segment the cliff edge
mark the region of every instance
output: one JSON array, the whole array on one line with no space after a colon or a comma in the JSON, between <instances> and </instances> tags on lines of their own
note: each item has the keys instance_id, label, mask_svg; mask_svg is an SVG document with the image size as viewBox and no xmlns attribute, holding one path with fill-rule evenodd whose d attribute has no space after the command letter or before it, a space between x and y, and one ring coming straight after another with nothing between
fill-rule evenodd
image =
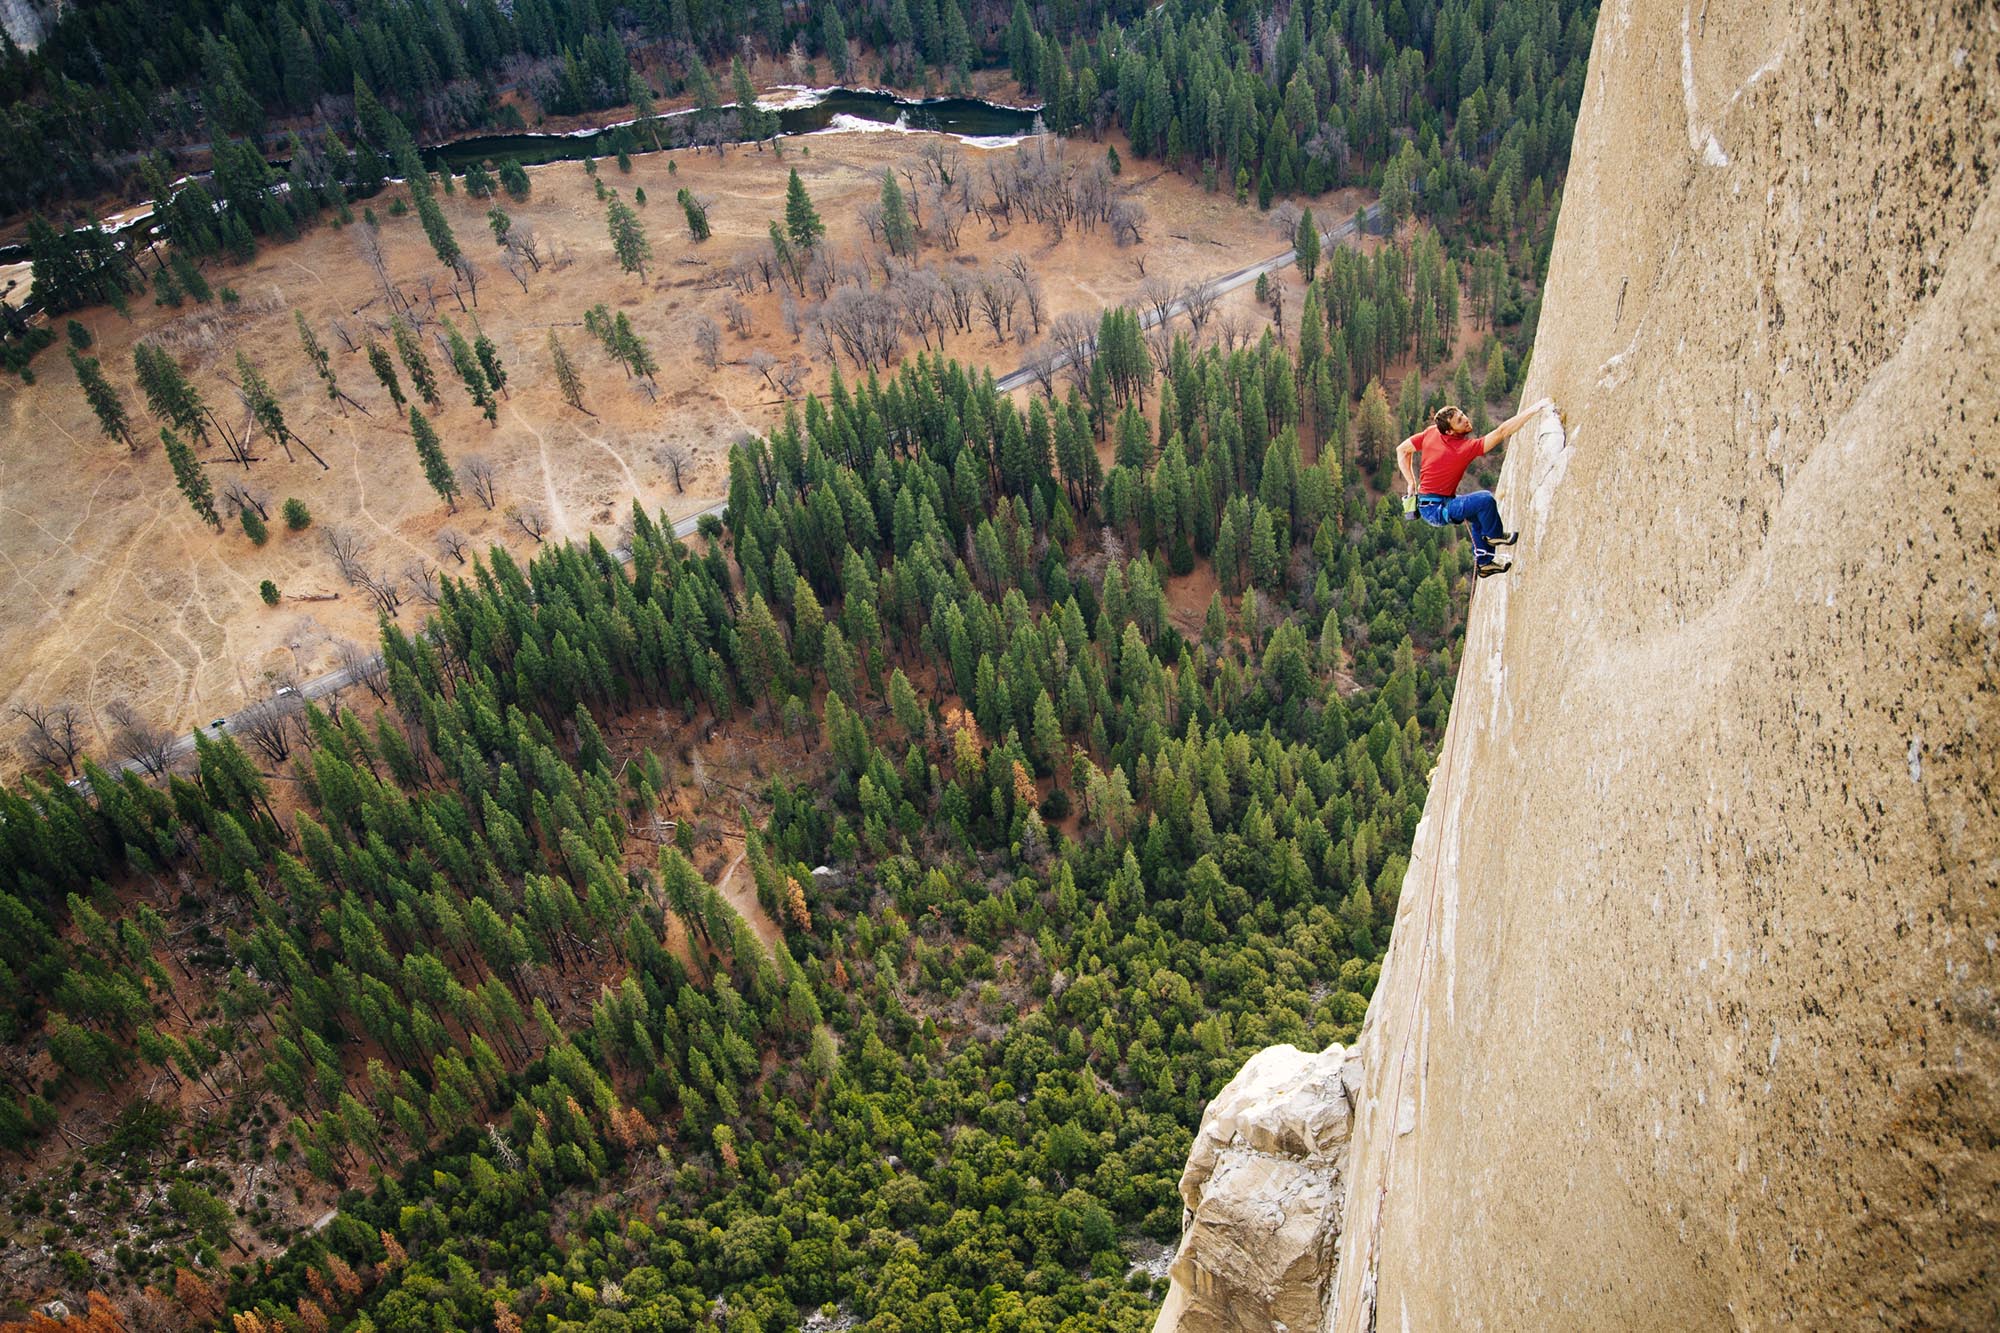
<instances>
[{"instance_id":1,"label":"cliff edge","mask_svg":"<svg viewBox=\"0 0 2000 1333\"><path fill-rule=\"evenodd\" d=\"M1459 685L1380 984L1357 1048L1363 1064L1322 1328L1353 1330L2000 1326L2000 818L2000 270L2000 17L1990 4L1807 0L1794 4L1611 0L1599 20L1526 399L1549 395L1563 408L1511 444L1498 494L1522 534L1515 571L1477 586ZM1213 1328L1169 1311L1163 1329Z\"/></svg>"}]
</instances>

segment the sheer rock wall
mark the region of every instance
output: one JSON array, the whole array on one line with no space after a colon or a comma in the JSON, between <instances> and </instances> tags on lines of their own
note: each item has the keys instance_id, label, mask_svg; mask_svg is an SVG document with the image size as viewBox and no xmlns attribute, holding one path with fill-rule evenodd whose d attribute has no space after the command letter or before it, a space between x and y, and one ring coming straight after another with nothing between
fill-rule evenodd
<instances>
[{"instance_id":1,"label":"sheer rock wall","mask_svg":"<svg viewBox=\"0 0 2000 1333\"><path fill-rule=\"evenodd\" d=\"M1796 3L1606 0L1595 41L1526 397L1562 405L1511 443L1498 494L1522 536L1514 572L1476 587L1459 686L1378 991L1358 1047L1363 1060L1326 1329L2000 1327L2000 818L2000 259L2000 10L1969 0L1800 0Z\"/></svg>"}]
</instances>

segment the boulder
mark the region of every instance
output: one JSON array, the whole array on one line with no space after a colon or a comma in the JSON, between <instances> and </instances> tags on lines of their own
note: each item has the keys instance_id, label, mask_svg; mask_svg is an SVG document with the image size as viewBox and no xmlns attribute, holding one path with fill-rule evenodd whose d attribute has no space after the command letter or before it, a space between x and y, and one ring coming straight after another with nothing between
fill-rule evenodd
<instances>
[{"instance_id":1,"label":"boulder","mask_svg":"<svg viewBox=\"0 0 2000 1333\"><path fill-rule=\"evenodd\" d=\"M1303 1333L1318 1326L1337 1241L1346 1155L1352 1119L1348 1088L1359 1084L1358 1064L1339 1044L1314 1054L1286 1045L1266 1049L1251 1058L1207 1108L1180 1184L1185 1210L1182 1241L1170 1270L1173 1286L1155 1333Z\"/></svg>"}]
</instances>

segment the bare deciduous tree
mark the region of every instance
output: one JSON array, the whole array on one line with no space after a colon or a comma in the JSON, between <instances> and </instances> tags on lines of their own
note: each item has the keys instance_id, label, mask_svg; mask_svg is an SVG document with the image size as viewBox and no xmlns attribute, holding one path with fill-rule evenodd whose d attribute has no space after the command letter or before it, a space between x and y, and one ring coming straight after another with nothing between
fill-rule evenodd
<instances>
[{"instance_id":1,"label":"bare deciduous tree","mask_svg":"<svg viewBox=\"0 0 2000 1333\"><path fill-rule=\"evenodd\" d=\"M1286 200L1273 207L1268 216L1269 224L1276 235L1289 245L1297 235L1298 227L1303 215L1303 210L1297 202L1292 200Z\"/></svg>"},{"instance_id":2,"label":"bare deciduous tree","mask_svg":"<svg viewBox=\"0 0 2000 1333\"><path fill-rule=\"evenodd\" d=\"M1073 311L1059 316L1051 326L1051 340L1078 391L1087 391L1093 368L1097 323L1081 312Z\"/></svg>"},{"instance_id":3,"label":"bare deciduous tree","mask_svg":"<svg viewBox=\"0 0 2000 1333\"><path fill-rule=\"evenodd\" d=\"M1045 340L1036 344L1027 356L1024 367L1032 376L1045 397L1054 398L1060 353L1051 342Z\"/></svg>"},{"instance_id":4,"label":"bare deciduous tree","mask_svg":"<svg viewBox=\"0 0 2000 1333\"><path fill-rule=\"evenodd\" d=\"M749 307L742 301L733 296L724 301L724 313L730 330L740 338L748 338L752 331L752 317Z\"/></svg>"},{"instance_id":5,"label":"bare deciduous tree","mask_svg":"<svg viewBox=\"0 0 2000 1333\"><path fill-rule=\"evenodd\" d=\"M465 564L465 553L469 546L469 540L462 532L452 527L446 527L439 530L434 539L441 554L449 557L459 564Z\"/></svg>"},{"instance_id":6,"label":"bare deciduous tree","mask_svg":"<svg viewBox=\"0 0 2000 1333\"><path fill-rule=\"evenodd\" d=\"M234 730L245 738L273 765L280 763L289 755L293 744L293 719L303 711L302 699L295 691L254 702L237 715Z\"/></svg>"},{"instance_id":7,"label":"bare deciduous tree","mask_svg":"<svg viewBox=\"0 0 2000 1333\"><path fill-rule=\"evenodd\" d=\"M1164 323L1178 294L1174 282L1163 275L1156 274L1146 277L1141 283L1138 294L1140 303L1153 313L1155 323Z\"/></svg>"},{"instance_id":8,"label":"bare deciduous tree","mask_svg":"<svg viewBox=\"0 0 2000 1333\"><path fill-rule=\"evenodd\" d=\"M1107 217L1115 243L1121 247L1143 243L1143 228L1147 222L1147 213L1143 205L1129 199L1118 199L1110 205Z\"/></svg>"},{"instance_id":9,"label":"bare deciduous tree","mask_svg":"<svg viewBox=\"0 0 2000 1333\"><path fill-rule=\"evenodd\" d=\"M1187 313L1194 343L1198 343L1204 328L1214 314L1219 298L1219 294L1213 284L1205 281L1199 281L1188 284L1181 294L1181 300Z\"/></svg>"},{"instance_id":10,"label":"bare deciduous tree","mask_svg":"<svg viewBox=\"0 0 2000 1333\"><path fill-rule=\"evenodd\" d=\"M1233 354L1240 346L1248 344L1248 330L1242 318L1233 311L1221 316L1217 321L1217 325L1219 337L1226 351Z\"/></svg>"},{"instance_id":11,"label":"bare deciduous tree","mask_svg":"<svg viewBox=\"0 0 2000 1333\"><path fill-rule=\"evenodd\" d=\"M412 557L402 568L402 576L412 596L429 606L437 606L440 596L438 570L427 561L419 557Z\"/></svg>"},{"instance_id":12,"label":"bare deciduous tree","mask_svg":"<svg viewBox=\"0 0 2000 1333\"><path fill-rule=\"evenodd\" d=\"M702 316L696 320L693 330L693 342L706 368L712 372L719 365L720 330L712 319Z\"/></svg>"},{"instance_id":13,"label":"bare deciduous tree","mask_svg":"<svg viewBox=\"0 0 2000 1333\"><path fill-rule=\"evenodd\" d=\"M120 759L137 766L146 773L156 777L164 775L172 765L172 749L176 738L174 733L144 717L126 701L120 700L111 704L107 711L118 727L113 739L114 750Z\"/></svg>"},{"instance_id":14,"label":"bare deciduous tree","mask_svg":"<svg viewBox=\"0 0 2000 1333\"><path fill-rule=\"evenodd\" d=\"M363 571L356 582L368 595L380 614L392 617L398 613L404 597L404 590L401 579L395 574L385 569L381 571Z\"/></svg>"},{"instance_id":15,"label":"bare deciduous tree","mask_svg":"<svg viewBox=\"0 0 2000 1333\"><path fill-rule=\"evenodd\" d=\"M337 526L325 528L323 540L340 576L351 585L359 585L365 572L361 562L363 547L360 539L347 529Z\"/></svg>"},{"instance_id":16,"label":"bare deciduous tree","mask_svg":"<svg viewBox=\"0 0 2000 1333\"><path fill-rule=\"evenodd\" d=\"M492 510L497 502L497 469L491 460L482 455L473 455L466 458L459 468L459 476L485 509Z\"/></svg>"},{"instance_id":17,"label":"bare deciduous tree","mask_svg":"<svg viewBox=\"0 0 2000 1333\"><path fill-rule=\"evenodd\" d=\"M1046 317L1046 299L1038 278L1022 256L1017 255L1010 258L1004 266L1013 277L1021 299L1025 305L1034 336L1040 336Z\"/></svg>"},{"instance_id":18,"label":"bare deciduous tree","mask_svg":"<svg viewBox=\"0 0 2000 1333\"><path fill-rule=\"evenodd\" d=\"M692 461L692 455L686 445L678 441L669 441L656 448L655 457L659 463L669 474L677 494L684 493L684 473Z\"/></svg>"},{"instance_id":19,"label":"bare deciduous tree","mask_svg":"<svg viewBox=\"0 0 2000 1333\"><path fill-rule=\"evenodd\" d=\"M44 768L63 769L74 775L76 759L82 747L84 720L79 709L73 703L14 705L11 711L27 725L21 743L21 752L33 764Z\"/></svg>"},{"instance_id":20,"label":"bare deciduous tree","mask_svg":"<svg viewBox=\"0 0 2000 1333\"><path fill-rule=\"evenodd\" d=\"M530 501L521 504L508 506L504 512L506 518L525 534L538 543L543 542L543 535L549 526L549 517L545 507L535 502Z\"/></svg>"},{"instance_id":21,"label":"bare deciduous tree","mask_svg":"<svg viewBox=\"0 0 2000 1333\"><path fill-rule=\"evenodd\" d=\"M854 285L843 285L819 306L819 324L859 368L874 371L887 364L900 350L903 315L898 304L885 291Z\"/></svg>"},{"instance_id":22,"label":"bare deciduous tree","mask_svg":"<svg viewBox=\"0 0 2000 1333\"><path fill-rule=\"evenodd\" d=\"M369 650L355 640L343 639L335 643L336 660L350 682L361 685L380 702L387 702L387 664L380 654Z\"/></svg>"}]
</instances>

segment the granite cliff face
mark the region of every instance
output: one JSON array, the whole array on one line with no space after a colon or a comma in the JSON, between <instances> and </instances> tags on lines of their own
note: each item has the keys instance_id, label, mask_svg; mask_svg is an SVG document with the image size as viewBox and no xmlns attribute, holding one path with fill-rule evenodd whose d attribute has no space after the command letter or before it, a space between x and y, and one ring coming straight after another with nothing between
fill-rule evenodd
<instances>
[{"instance_id":1,"label":"granite cliff face","mask_svg":"<svg viewBox=\"0 0 2000 1333\"><path fill-rule=\"evenodd\" d=\"M1511 445L1499 497L1522 534L1516 571L1477 587L1459 686L1383 974L1361 1037L1351 1139L1319 1327L1343 1330L2000 1327L2000 426L2000 198L2000 12L1986 2L1606 0L1596 37L1527 396L1562 405ZM1162 1329L1272 1328L1209 1317L1177 1286ZM1200 1227L1190 1231L1175 1276L1203 1267Z\"/></svg>"}]
</instances>

